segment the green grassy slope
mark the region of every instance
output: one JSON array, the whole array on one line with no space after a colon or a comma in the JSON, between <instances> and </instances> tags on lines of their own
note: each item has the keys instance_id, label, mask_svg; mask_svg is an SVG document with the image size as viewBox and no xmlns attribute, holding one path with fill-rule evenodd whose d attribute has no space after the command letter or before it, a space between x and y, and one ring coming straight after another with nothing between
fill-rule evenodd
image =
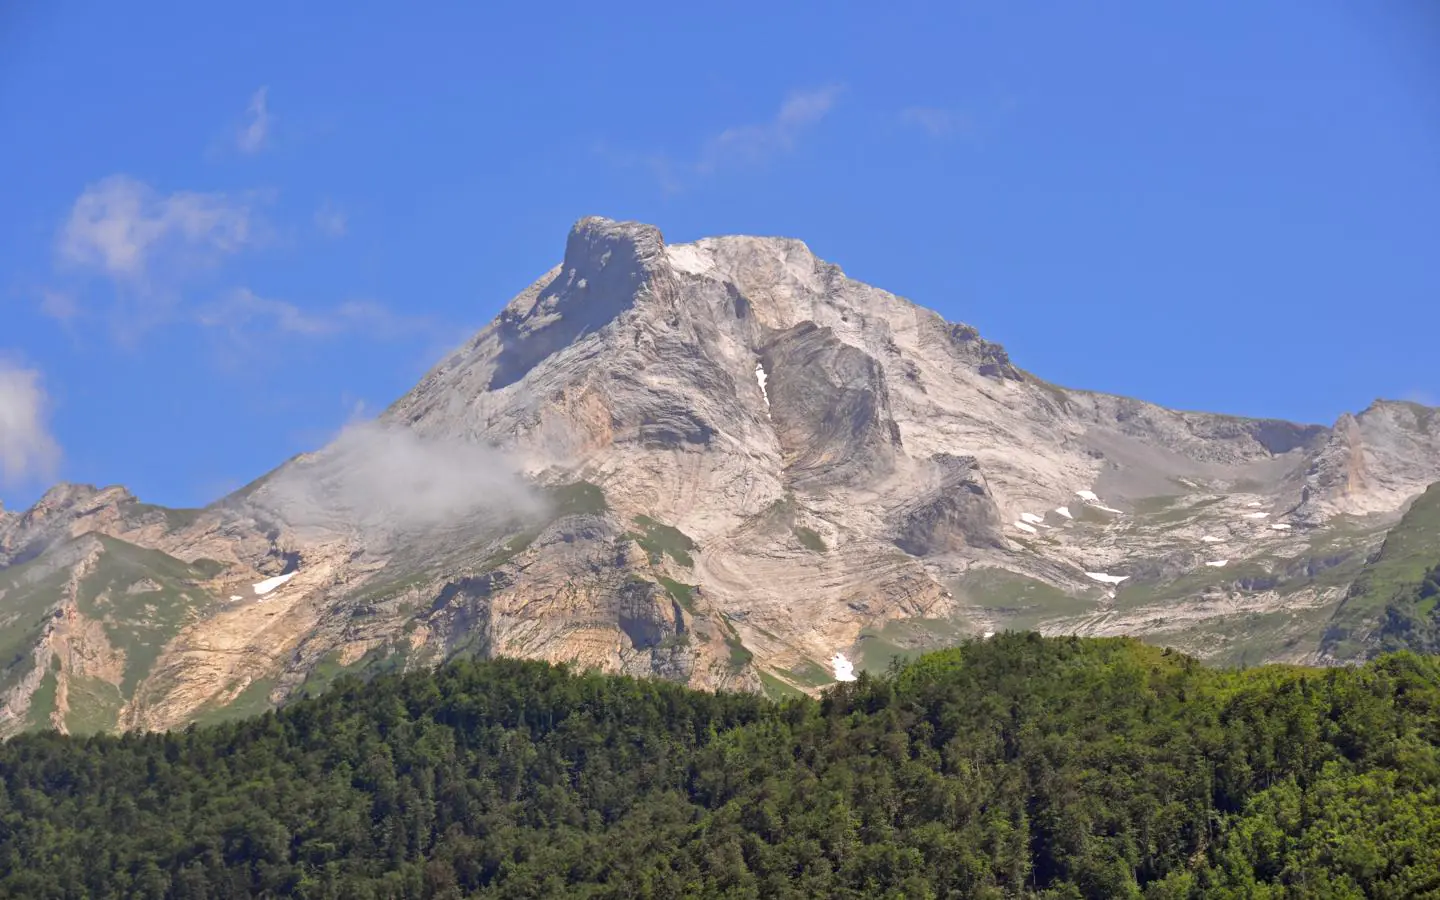
<instances>
[{"instance_id":1,"label":"green grassy slope","mask_svg":"<svg viewBox=\"0 0 1440 900\"><path fill-rule=\"evenodd\" d=\"M1387 536L1379 554L1359 574L1333 618L1323 638L1323 649L1339 658L1364 657L1401 648L1425 652L1440 652L1440 617L1436 608L1440 595L1440 482L1419 497Z\"/></svg>"},{"instance_id":2,"label":"green grassy slope","mask_svg":"<svg viewBox=\"0 0 1440 900\"><path fill-rule=\"evenodd\" d=\"M98 543L99 554L90 570L79 580L75 594L75 612L101 624L107 647L86 647L83 652L94 654L114 653L124 659L118 682L67 671L66 726L73 734L115 729L121 708L131 698L140 681L150 673L165 644L216 600L198 585L213 572L206 565L195 565L103 535L93 534L77 539L76 548ZM17 683L34 667L34 649L47 623L56 617L74 573L73 564L61 565L52 554L0 572L0 691ZM48 673L30 703L29 726L44 727L55 707L58 672Z\"/></svg>"}]
</instances>

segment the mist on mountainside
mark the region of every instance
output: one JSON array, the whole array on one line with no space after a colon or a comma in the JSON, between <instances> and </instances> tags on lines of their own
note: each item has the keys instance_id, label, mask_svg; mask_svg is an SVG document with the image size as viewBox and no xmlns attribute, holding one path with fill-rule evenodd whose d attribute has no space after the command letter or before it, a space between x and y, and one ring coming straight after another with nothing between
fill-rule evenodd
<instances>
[{"instance_id":1,"label":"mist on mountainside","mask_svg":"<svg viewBox=\"0 0 1440 900\"><path fill-rule=\"evenodd\" d=\"M333 526L339 523L361 530L395 532L540 516L546 507L540 494L520 475L521 463L498 449L457 439L426 437L402 426L375 421L349 423L327 447L280 471L263 489L263 504L276 510L293 526Z\"/></svg>"}]
</instances>

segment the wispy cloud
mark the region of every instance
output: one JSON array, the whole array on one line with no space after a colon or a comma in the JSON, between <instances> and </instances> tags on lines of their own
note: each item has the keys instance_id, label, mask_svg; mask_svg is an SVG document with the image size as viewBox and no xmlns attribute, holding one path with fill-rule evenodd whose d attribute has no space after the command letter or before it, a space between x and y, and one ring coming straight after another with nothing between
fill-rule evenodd
<instances>
[{"instance_id":1,"label":"wispy cloud","mask_svg":"<svg viewBox=\"0 0 1440 900\"><path fill-rule=\"evenodd\" d=\"M637 168L645 170L652 176L666 194L678 193L684 188L682 176L693 169L680 164L663 153L636 153L617 147L604 140L593 143L592 151L612 165L622 168Z\"/></svg>"},{"instance_id":2,"label":"wispy cloud","mask_svg":"<svg viewBox=\"0 0 1440 900\"><path fill-rule=\"evenodd\" d=\"M317 229L324 235L335 238L344 236L348 230L348 218L344 212L327 201L314 213L314 223Z\"/></svg>"},{"instance_id":3,"label":"wispy cloud","mask_svg":"<svg viewBox=\"0 0 1440 900\"><path fill-rule=\"evenodd\" d=\"M241 153L254 154L265 148L268 144L273 123L273 118L268 109L268 87L262 86L252 95L246 110L246 121L238 130L236 136L236 147Z\"/></svg>"},{"instance_id":4,"label":"wispy cloud","mask_svg":"<svg viewBox=\"0 0 1440 900\"><path fill-rule=\"evenodd\" d=\"M479 527L513 517L532 517L544 507L541 497L519 476L520 462L487 446L454 440L424 437L412 430L387 423L352 421L322 450L281 470L252 496L253 501L280 511L291 524L364 529L377 535L466 523Z\"/></svg>"},{"instance_id":5,"label":"wispy cloud","mask_svg":"<svg viewBox=\"0 0 1440 900\"><path fill-rule=\"evenodd\" d=\"M816 89L795 91L787 96L775 116L764 123L743 125L727 128L707 141L695 169L702 174L709 174L725 166L762 164L777 155L793 151L800 137L809 129L825 118L835 106L842 91L840 85L830 85Z\"/></svg>"},{"instance_id":6,"label":"wispy cloud","mask_svg":"<svg viewBox=\"0 0 1440 900\"><path fill-rule=\"evenodd\" d=\"M223 332L239 343L248 343L256 338L277 337L321 338L348 335L384 340L430 335L442 329L435 321L427 317L401 315L376 302L365 300L349 301L323 309L307 309L287 301L263 297L245 287L231 291L222 299L203 308L195 319L200 325Z\"/></svg>"},{"instance_id":7,"label":"wispy cloud","mask_svg":"<svg viewBox=\"0 0 1440 900\"><path fill-rule=\"evenodd\" d=\"M967 115L950 109L916 106L902 110L899 117L903 124L921 129L932 137L939 138L970 134L974 129L974 121Z\"/></svg>"},{"instance_id":8,"label":"wispy cloud","mask_svg":"<svg viewBox=\"0 0 1440 900\"><path fill-rule=\"evenodd\" d=\"M51 289L43 289L40 293L39 309L41 314L58 322L63 325L68 325L80 316L81 310L80 306L74 295L68 292Z\"/></svg>"},{"instance_id":9,"label":"wispy cloud","mask_svg":"<svg viewBox=\"0 0 1440 900\"><path fill-rule=\"evenodd\" d=\"M154 264L163 259L165 269L186 270L201 267L255 244L262 236L253 209L254 197L232 197L222 193L175 192L164 196L143 182L126 175L113 175L86 188L75 202L57 240L56 253L61 264L93 271L141 287L152 280Z\"/></svg>"},{"instance_id":10,"label":"wispy cloud","mask_svg":"<svg viewBox=\"0 0 1440 900\"><path fill-rule=\"evenodd\" d=\"M706 139L695 156L687 159L660 152L638 153L624 150L602 141L594 145L593 151L617 166L646 169L667 194L679 193L693 179L712 176L722 170L757 166L795 150L806 133L825 118L838 102L844 88L839 84L794 91L787 95L774 116L764 122L727 127Z\"/></svg>"},{"instance_id":11,"label":"wispy cloud","mask_svg":"<svg viewBox=\"0 0 1440 900\"><path fill-rule=\"evenodd\" d=\"M48 402L39 371L0 359L0 483L11 485L52 476L60 455L59 446L51 434L46 421Z\"/></svg>"},{"instance_id":12,"label":"wispy cloud","mask_svg":"<svg viewBox=\"0 0 1440 900\"><path fill-rule=\"evenodd\" d=\"M55 245L56 266L60 273L100 277L114 288L109 317L117 339L130 343L152 327L171 318L181 288L197 276L240 252L266 243L272 233L256 209L268 199L257 191L241 195L184 191L166 194L137 179L124 174L110 176L83 189L58 232ZM45 297L43 311L60 320L74 320L83 310L76 294L55 290Z\"/></svg>"}]
</instances>

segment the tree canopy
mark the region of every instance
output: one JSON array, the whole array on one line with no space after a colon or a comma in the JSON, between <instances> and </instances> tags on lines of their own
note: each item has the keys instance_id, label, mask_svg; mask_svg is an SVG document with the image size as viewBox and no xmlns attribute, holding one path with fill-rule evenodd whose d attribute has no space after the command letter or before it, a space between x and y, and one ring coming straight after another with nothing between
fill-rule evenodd
<instances>
[{"instance_id":1,"label":"tree canopy","mask_svg":"<svg viewBox=\"0 0 1440 900\"><path fill-rule=\"evenodd\" d=\"M1432 659L1399 652L1354 669L1259 668L1227 672L1127 639L1085 640L1009 632L832 688L823 698L771 702L752 695L698 693L667 683L597 675L525 661L456 662L431 672L340 680L327 694L252 719L175 733L69 738L54 733L23 735L0 746L0 895L36 898L496 898L1401 897L1440 896L1440 666Z\"/></svg>"}]
</instances>

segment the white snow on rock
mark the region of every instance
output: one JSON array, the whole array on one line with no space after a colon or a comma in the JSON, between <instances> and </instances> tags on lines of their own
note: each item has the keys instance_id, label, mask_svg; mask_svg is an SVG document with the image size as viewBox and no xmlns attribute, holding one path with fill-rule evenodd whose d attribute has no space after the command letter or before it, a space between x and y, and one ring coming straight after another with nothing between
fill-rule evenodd
<instances>
[{"instance_id":1,"label":"white snow on rock","mask_svg":"<svg viewBox=\"0 0 1440 900\"><path fill-rule=\"evenodd\" d=\"M1020 521L1017 521L1013 523L1016 528L1031 534L1038 534L1038 530L1032 525L1028 523Z\"/></svg>"},{"instance_id":2,"label":"white snow on rock","mask_svg":"<svg viewBox=\"0 0 1440 900\"><path fill-rule=\"evenodd\" d=\"M705 275L715 271L715 265L709 254L692 245L666 245L665 251L669 262L673 268L686 273L696 275Z\"/></svg>"},{"instance_id":3,"label":"white snow on rock","mask_svg":"<svg viewBox=\"0 0 1440 900\"><path fill-rule=\"evenodd\" d=\"M982 639L989 639L994 636L995 632L991 631L987 631L982 634Z\"/></svg>"},{"instance_id":4,"label":"white snow on rock","mask_svg":"<svg viewBox=\"0 0 1440 900\"><path fill-rule=\"evenodd\" d=\"M1261 519L1268 518L1269 513L1263 512L1257 512L1255 513L1250 513L1245 515L1244 518L1251 519Z\"/></svg>"},{"instance_id":5,"label":"white snow on rock","mask_svg":"<svg viewBox=\"0 0 1440 900\"><path fill-rule=\"evenodd\" d=\"M1098 495L1092 491L1088 490L1078 490L1075 494L1094 508L1111 513L1122 514L1121 510L1115 509L1101 504Z\"/></svg>"},{"instance_id":6,"label":"white snow on rock","mask_svg":"<svg viewBox=\"0 0 1440 900\"><path fill-rule=\"evenodd\" d=\"M260 581L252 585L255 596L262 596L267 594L291 580L299 572L291 572Z\"/></svg>"},{"instance_id":7,"label":"white snow on rock","mask_svg":"<svg viewBox=\"0 0 1440 900\"><path fill-rule=\"evenodd\" d=\"M1207 561L1204 565L1217 568L1226 566L1228 562L1227 558L1222 560Z\"/></svg>"},{"instance_id":8,"label":"white snow on rock","mask_svg":"<svg viewBox=\"0 0 1440 900\"><path fill-rule=\"evenodd\" d=\"M843 653L837 652L831 661L834 671L836 681L844 682L855 681L856 677L854 673L854 665Z\"/></svg>"},{"instance_id":9,"label":"white snow on rock","mask_svg":"<svg viewBox=\"0 0 1440 900\"><path fill-rule=\"evenodd\" d=\"M767 386L768 376L761 363L757 361L754 373L766 405L768 411L770 404L768 396Z\"/></svg>"},{"instance_id":10,"label":"white snow on rock","mask_svg":"<svg viewBox=\"0 0 1440 900\"><path fill-rule=\"evenodd\" d=\"M239 601L244 598L240 595L230 595L229 599L232 601Z\"/></svg>"},{"instance_id":11,"label":"white snow on rock","mask_svg":"<svg viewBox=\"0 0 1440 900\"><path fill-rule=\"evenodd\" d=\"M1263 506L1263 503L1260 501L1251 501L1245 505L1250 508L1257 508Z\"/></svg>"},{"instance_id":12,"label":"white snow on rock","mask_svg":"<svg viewBox=\"0 0 1440 900\"><path fill-rule=\"evenodd\" d=\"M1020 519L1026 522L1037 525L1043 524L1044 520L1042 516L1026 512L1020 514Z\"/></svg>"},{"instance_id":13,"label":"white snow on rock","mask_svg":"<svg viewBox=\"0 0 1440 900\"><path fill-rule=\"evenodd\" d=\"M1279 531L1289 530L1293 527L1289 524L1281 523L1275 523L1270 526L1271 529Z\"/></svg>"},{"instance_id":14,"label":"white snow on rock","mask_svg":"<svg viewBox=\"0 0 1440 900\"><path fill-rule=\"evenodd\" d=\"M1072 519L1074 518L1071 512L1067 506L1062 506L1055 509L1056 513L1067 519Z\"/></svg>"},{"instance_id":15,"label":"white snow on rock","mask_svg":"<svg viewBox=\"0 0 1440 900\"><path fill-rule=\"evenodd\" d=\"M1119 576L1103 573L1086 572L1087 577L1102 583L1113 584L1118 584L1128 579L1131 576Z\"/></svg>"},{"instance_id":16,"label":"white snow on rock","mask_svg":"<svg viewBox=\"0 0 1440 900\"><path fill-rule=\"evenodd\" d=\"M1201 537L1201 541L1208 543L1218 543L1222 542L1226 539L1220 536L1206 535Z\"/></svg>"}]
</instances>

